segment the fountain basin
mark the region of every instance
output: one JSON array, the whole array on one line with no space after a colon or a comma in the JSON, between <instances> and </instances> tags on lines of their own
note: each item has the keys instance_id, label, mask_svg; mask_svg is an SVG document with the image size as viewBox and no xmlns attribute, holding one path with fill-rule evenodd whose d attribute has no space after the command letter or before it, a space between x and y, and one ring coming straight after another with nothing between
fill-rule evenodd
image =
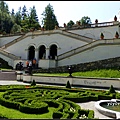
<instances>
[{"instance_id":1,"label":"fountain basin","mask_svg":"<svg viewBox=\"0 0 120 120\"><path fill-rule=\"evenodd\" d=\"M109 100L101 100L96 102L95 104L95 108L101 113L105 115L113 118L120 119L120 112L118 111L116 111L111 109L105 108L104 104L105 105L106 103L106 106L110 106L108 105L112 106L110 105L116 106L120 104L120 100L116 99L113 99Z\"/></svg>"}]
</instances>

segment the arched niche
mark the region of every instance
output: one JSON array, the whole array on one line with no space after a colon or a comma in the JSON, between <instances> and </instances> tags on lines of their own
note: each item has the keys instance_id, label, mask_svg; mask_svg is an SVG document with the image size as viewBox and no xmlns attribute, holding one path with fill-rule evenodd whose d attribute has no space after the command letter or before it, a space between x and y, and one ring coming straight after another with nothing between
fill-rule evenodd
<instances>
[{"instance_id":1,"label":"arched niche","mask_svg":"<svg viewBox=\"0 0 120 120\"><path fill-rule=\"evenodd\" d=\"M28 60L31 60L35 58L35 47L34 46L30 46L28 50Z\"/></svg>"},{"instance_id":2,"label":"arched niche","mask_svg":"<svg viewBox=\"0 0 120 120\"><path fill-rule=\"evenodd\" d=\"M41 45L39 48L39 59L45 59L46 57L46 49L44 45Z\"/></svg>"},{"instance_id":3,"label":"arched niche","mask_svg":"<svg viewBox=\"0 0 120 120\"><path fill-rule=\"evenodd\" d=\"M55 59L55 56L57 56L57 45L54 44L50 46L50 50L49 53L50 51L49 55L49 59Z\"/></svg>"}]
</instances>

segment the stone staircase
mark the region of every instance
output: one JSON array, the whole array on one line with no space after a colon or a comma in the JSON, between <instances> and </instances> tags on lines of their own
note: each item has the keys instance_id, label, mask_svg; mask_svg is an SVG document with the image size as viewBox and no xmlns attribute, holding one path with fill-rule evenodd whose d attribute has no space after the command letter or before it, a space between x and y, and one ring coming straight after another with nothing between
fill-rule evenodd
<instances>
[{"instance_id":1,"label":"stone staircase","mask_svg":"<svg viewBox=\"0 0 120 120\"><path fill-rule=\"evenodd\" d=\"M17 76L16 71L2 71L1 69L0 74L0 80L17 80Z\"/></svg>"}]
</instances>

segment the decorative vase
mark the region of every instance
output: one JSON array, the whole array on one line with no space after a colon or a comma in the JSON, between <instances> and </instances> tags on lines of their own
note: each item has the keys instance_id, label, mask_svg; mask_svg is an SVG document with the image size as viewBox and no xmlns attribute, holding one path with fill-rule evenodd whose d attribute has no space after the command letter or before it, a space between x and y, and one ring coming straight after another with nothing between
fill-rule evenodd
<instances>
[{"instance_id":1,"label":"decorative vase","mask_svg":"<svg viewBox=\"0 0 120 120\"><path fill-rule=\"evenodd\" d=\"M64 22L64 27L66 27L66 24Z\"/></svg>"},{"instance_id":2,"label":"decorative vase","mask_svg":"<svg viewBox=\"0 0 120 120\"><path fill-rule=\"evenodd\" d=\"M115 35L116 38L119 38L119 35Z\"/></svg>"},{"instance_id":3,"label":"decorative vase","mask_svg":"<svg viewBox=\"0 0 120 120\"><path fill-rule=\"evenodd\" d=\"M119 35L117 31L116 30L115 38L119 38Z\"/></svg>"},{"instance_id":4,"label":"decorative vase","mask_svg":"<svg viewBox=\"0 0 120 120\"><path fill-rule=\"evenodd\" d=\"M104 36L102 32L100 38L103 39L104 39Z\"/></svg>"},{"instance_id":5,"label":"decorative vase","mask_svg":"<svg viewBox=\"0 0 120 120\"><path fill-rule=\"evenodd\" d=\"M80 21L78 21L78 25L80 25Z\"/></svg>"},{"instance_id":6,"label":"decorative vase","mask_svg":"<svg viewBox=\"0 0 120 120\"><path fill-rule=\"evenodd\" d=\"M101 36L101 39L104 39L104 36Z\"/></svg>"},{"instance_id":7,"label":"decorative vase","mask_svg":"<svg viewBox=\"0 0 120 120\"><path fill-rule=\"evenodd\" d=\"M114 21L117 21L117 18L115 14Z\"/></svg>"},{"instance_id":8,"label":"decorative vase","mask_svg":"<svg viewBox=\"0 0 120 120\"><path fill-rule=\"evenodd\" d=\"M97 20L96 18L95 23L98 23L98 19Z\"/></svg>"}]
</instances>

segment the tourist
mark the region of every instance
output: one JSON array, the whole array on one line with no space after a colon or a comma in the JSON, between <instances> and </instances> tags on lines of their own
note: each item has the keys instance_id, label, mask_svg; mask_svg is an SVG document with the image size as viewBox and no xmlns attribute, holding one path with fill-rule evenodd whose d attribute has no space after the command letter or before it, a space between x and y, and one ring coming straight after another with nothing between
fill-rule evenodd
<instances>
[{"instance_id":1,"label":"tourist","mask_svg":"<svg viewBox=\"0 0 120 120\"><path fill-rule=\"evenodd\" d=\"M28 66L29 70L29 74L32 75L32 61L29 62L29 68Z\"/></svg>"},{"instance_id":2,"label":"tourist","mask_svg":"<svg viewBox=\"0 0 120 120\"><path fill-rule=\"evenodd\" d=\"M32 62L33 64L33 68L35 68L36 64L36 59L34 58Z\"/></svg>"},{"instance_id":3,"label":"tourist","mask_svg":"<svg viewBox=\"0 0 120 120\"><path fill-rule=\"evenodd\" d=\"M29 66L29 61L27 59L26 64L27 69Z\"/></svg>"}]
</instances>

